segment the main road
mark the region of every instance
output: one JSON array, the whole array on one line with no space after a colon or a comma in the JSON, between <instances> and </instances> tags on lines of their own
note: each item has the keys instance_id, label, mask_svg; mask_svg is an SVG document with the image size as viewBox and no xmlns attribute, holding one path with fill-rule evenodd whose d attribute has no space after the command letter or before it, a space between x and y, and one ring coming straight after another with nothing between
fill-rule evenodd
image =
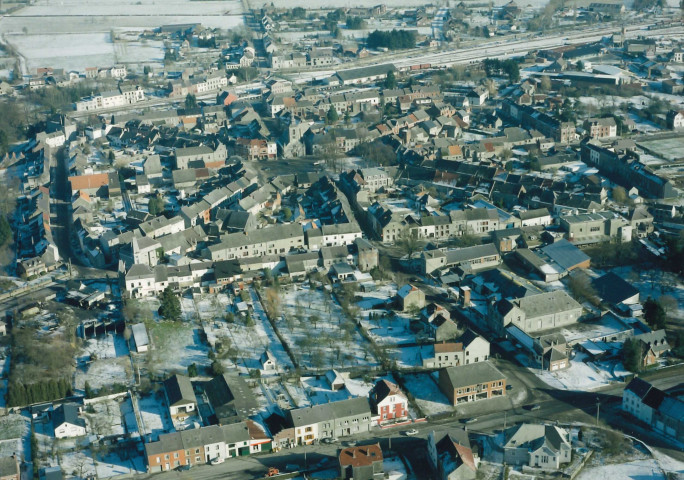
<instances>
[{"instance_id":1,"label":"main road","mask_svg":"<svg viewBox=\"0 0 684 480\"><path fill-rule=\"evenodd\" d=\"M532 398L540 408L534 410L521 406L509 410L492 412L480 415L474 420L464 424L462 419L448 418L413 424L412 428L418 429L418 434L410 437L401 434L402 428L372 431L366 434L353 436L353 440L361 444L380 443L385 452L390 450L401 454L410 461L413 468L419 471L427 467L425 455L425 440L431 431L439 432L464 427L473 433L487 434L518 423L527 422L557 422L561 424L579 424L592 425L596 422L597 404L600 411L600 420L642 440L666 454L680 461L684 461L684 453L673 448L670 442L660 436L639 430L620 413L621 397L625 384L615 384L596 391L588 392L555 390L545 385L535 376L526 370L517 369L517 377L527 386L535 389ZM174 471L148 475L163 480L208 480L261 478L270 466L284 471L287 465L295 465L322 468L335 468L340 445L330 445L318 444L262 455L235 458L215 466L197 466L188 471ZM649 373L647 380L659 388L666 389L681 386L684 365Z\"/></svg>"}]
</instances>

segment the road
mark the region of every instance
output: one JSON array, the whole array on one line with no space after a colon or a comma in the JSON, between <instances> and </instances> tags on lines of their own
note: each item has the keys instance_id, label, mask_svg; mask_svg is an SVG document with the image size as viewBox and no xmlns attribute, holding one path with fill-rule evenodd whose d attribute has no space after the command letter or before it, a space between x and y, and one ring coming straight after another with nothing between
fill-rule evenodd
<instances>
[{"instance_id":1,"label":"road","mask_svg":"<svg viewBox=\"0 0 684 480\"><path fill-rule=\"evenodd\" d=\"M552 389L527 370L516 369L518 380L535 390L525 403L528 407L521 406L505 411L497 411L479 415L475 421L464 424L462 419L450 418L413 424L419 433L411 438L401 434L404 428L381 430L374 429L369 433L353 437L359 444L380 443L385 452L389 450L400 453L409 460L417 471L425 467L425 442L429 433L464 427L473 433L489 434L508 426L524 422L558 422L562 424L578 424L593 425L596 419L597 399L600 404L600 420L642 440L666 454L680 461L684 461L684 452L672 449L671 443L657 435L641 432L620 414L621 397L625 384L615 384L594 392L560 391ZM190 471L180 472L175 471L149 475L160 480L209 480L254 478L263 477L265 471L272 466L284 470L286 465L292 464L312 466L324 461L329 468L335 466L340 444L327 445L318 444L262 455L231 459L220 465L194 467ZM668 389L682 385L684 365L649 373L645 378L659 388ZM513 366L504 363L497 366L508 375ZM532 411L528 406L533 403L539 404L539 409Z\"/></svg>"}]
</instances>

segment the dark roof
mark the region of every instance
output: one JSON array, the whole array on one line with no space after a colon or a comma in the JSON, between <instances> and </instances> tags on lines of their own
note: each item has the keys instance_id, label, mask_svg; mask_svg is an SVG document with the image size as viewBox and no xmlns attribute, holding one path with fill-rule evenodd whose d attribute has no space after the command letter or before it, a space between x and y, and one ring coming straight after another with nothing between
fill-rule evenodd
<instances>
[{"instance_id":1,"label":"dark roof","mask_svg":"<svg viewBox=\"0 0 684 480\"><path fill-rule=\"evenodd\" d=\"M624 390L629 390L642 399L648 392L650 388L651 390L651 385L647 382L638 377L634 377Z\"/></svg>"},{"instance_id":2,"label":"dark roof","mask_svg":"<svg viewBox=\"0 0 684 480\"><path fill-rule=\"evenodd\" d=\"M175 375L170 377L164 381L164 385L170 406L178 404L196 403L196 398L189 378L182 375Z\"/></svg>"},{"instance_id":3,"label":"dark roof","mask_svg":"<svg viewBox=\"0 0 684 480\"><path fill-rule=\"evenodd\" d=\"M616 305L640 293L639 290L619 276L613 272L609 272L601 277L593 280L592 284L598 295L606 302Z\"/></svg>"},{"instance_id":4,"label":"dark roof","mask_svg":"<svg viewBox=\"0 0 684 480\"><path fill-rule=\"evenodd\" d=\"M53 426L56 427L65 423L67 423L80 426L86 428L85 420L79 417L78 405L71 403L66 403L56 408L53 413Z\"/></svg>"},{"instance_id":5,"label":"dark roof","mask_svg":"<svg viewBox=\"0 0 684 480\"><path fill-rule=\"evenodd\" d=\"M204 388L208 398L215 412L219 423L224 424L228 424L243 420L254 414L258 406L256 399L246 383L241 377L225 373L214 378L205 384Z\"/></svg>"}]
</instances>

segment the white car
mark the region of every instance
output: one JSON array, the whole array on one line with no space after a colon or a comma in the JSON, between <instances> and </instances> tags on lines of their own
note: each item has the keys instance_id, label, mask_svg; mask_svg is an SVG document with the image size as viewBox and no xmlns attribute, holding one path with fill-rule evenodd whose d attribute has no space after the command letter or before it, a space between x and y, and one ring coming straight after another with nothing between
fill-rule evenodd
<instances>
[{"instance_id":1,"label":"white car","mask_svg":"<svg viewBox=\"0 0 684 480\"><path fill-rule=\"evenodd\" d=\"M417 429L414 428L406 431L403 433L407 436L413 436L418 434L419 433Z\"/></svg>"},{"instance_id":2,"label":"white car","mask_svg":"<svg viewBox=\"0 0 684 480\"><path fill-rule=\"evenodd\" d=\"M216 457L210 461L211 465L216 465L221 464L225 462L225 458L223 457Z\"/></svg>"}]
</instances>

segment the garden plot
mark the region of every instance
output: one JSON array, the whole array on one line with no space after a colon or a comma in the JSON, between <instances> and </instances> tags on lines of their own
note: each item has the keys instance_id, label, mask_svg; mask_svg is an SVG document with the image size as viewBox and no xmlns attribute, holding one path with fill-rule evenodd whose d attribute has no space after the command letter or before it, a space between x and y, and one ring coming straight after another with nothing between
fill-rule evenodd
<instances>
[{"instance_id":1,"label":"garden plot","mask_svg":"<svg viewBox=\"0 0 684 480\"><path fill-rule=\"evenodd\" d=\"M30 458L29 447L24 443L23 438L28 436L30 429L30 419L16 414L11 414L0 418L0 458L10 456L16 453L21 456L23 452L26 458Z\"/></svg>"},{"instance_id":2,"label":"garden plot","mask_svg":"<svg viewBox=\"0 0 684 480\"><path fill-rule=\"evenodd\" d=\"M288 290L283 293L282 306L283 313L277 321L279 331L289 345L301 366L310 368L357 367L379 365L371 353L368 343L359 334L353 321L346 317L340 306L321 290L312 290L306 287Z\"/></svg>"},{"instance_id":3,"label":"garden plot","mask_svg":"<svg viewBox=\"0 0 684 480\"><path fill-rule=\"evenodd\" d=\"M131 450L122 451L120 450L116 453L111 453L105 456L97 455L96 469L98 478L108 478L120 475L141 474L146 472L144 460L142 456L136 456L131 458L127 453Z\"/></svg>"},{"instance_id":4,"label":"garden plot","mask_svg":"<svg viewBox=\"0 0 684 480\"><path fill-rule=\"evenodd\" d=\"M357 292L356 297L360 299L356 304L363 310L367 310L372 309L378 306L384 305L391 301L396 294L397 290L396 284L388 284L377 287L375 291L367 292Z\"/></svg>"},{"instance_id":5,"label":"garden plot","mask_svg":"<svg viewBox=\"0 0 684 480\"><path fill-rule=\"evenodd\" d=\"M311 404L324 404L356 397L367 396L373 385L365 382L361 379L356 379L344 378L345 387L339 390L332 390L330 384L324 375L316 377L302 377L301 382Z\"/></svg>"},{"instance_id":6,"label":"garden plot","mask_svg":"<svg viewBox=\"0 0 684 480\"><path fill-rule=\"evenodd\" d=\"M199 366L210 366L208 356L209 348L200 340L200 329L194 325L175 322L159 322L152 327L150 331L154 348L148 354L151 358L151 369L160 374L167 374L173 372L187 372L187 367L193 363Z\"/></svg>"},{"instance_id":7,"label":"garden plot","mask_svg":"<svg viewBox=\"0 0 684 480\"><path fill-rule=\"evenodd\" d=\"M255 292L250 289L251 302L253 306L247 317L235 316L235 320L232 324L221 319L206 323L204 328L209 342L218 342L224 345L229 343L231 348L220 354L224 368L231 368L236 365L243 373L248 373L252 370L260 370L262 375L286 371L293 368L292 362L274 331ZM276 360L276 371L265 372L262 368L261 357L268 348Z\"/></svg>"},{"instance_id":8,"label":"garden plot","mask_svg":"<svg viewBox=\"0 0 684 480\"><path fill-rule=\"evenodd\" d=\"M127 396L121 404L120 407L122 419L124 423L125 432L133 436L139 436L138 420L137 419L130 396Z\"/></svg>"},{"instance_id":9,"label":"garden plot","mask_svg":"<svg viewBox=\"0 0 684 480\"><path fill-rule=\"evenodd\" d=\"M88 405L84 414L87 424L87 431L98 436L107 436L122 435L126 433L122 420L122 414L119 402L115 399L106 399Z\"/></svg>"},{"instance_id":10,"label":"garden plot","mask_svg":"<svg viewBox=\"0 0 684 480\"><path fill-rule=\"evenodd\" d=\"M644 480L665 480L665 476L655 460L651 459L643 459L623 463L590 467L585 467L577 477L577 480L593 480L598 478L602 478L614 480L631 480L635 479Z\"/></svg>"},{"instance_id":11,"label":"garden plot","mask_svg":"<svg viewBox=\"0 0 684 480\"><path fill-rule=\"evenodd\" d=\"M159 394L155 396L144 397L137 400L137 404L142 421L140 427L141 433L148 436L148 439L156 440L160 434L171 432L175 430L167 408L163 399L163 394Z\"/></svg>"},{"instance_id":12,"label":"garden plot","mask_svg":"<svg viewBox=\"0 0 684 480\"><path fill-rule=\"evenodd\" d=\"M129 357L120 357L93 361L75 371L74 385L77 390L84 390L86 382L95 390L115 384L130 385L133 381L130 359Z\"/></svg>"},{"instance_id":13,"label":"garden plot","mask_svg":"<svg viewBox=\"0 0 684 480\"><path fill-rule=\"evenodd\" d=\"M93 458L89 449L86 449L81 451L65 452L61 453L60 458L61 458L60 465L65 476L70 476L77 479L85 479L96 474L96 470Z\"/></svg>"},{"instance_id":14,"label":"garden plot","mask_svg":"<svg viewBox=\"0 0 684 480\"><path fill-rule=\"evenodd\" d=\"M83 349L84 353L90 356L99 359L110 359L129 355L129 349L126 341L122 335L108 334L93 338L87 339L84 344Z\"/></svg>"},{"instance_id":15,"label":"garden plot","mask_svg":"<svg viewBox=\"0 0 684 480\"><path fill-rule=\"evenodd\" d=\"M388 353L392 359L396 362L399 368L414 368L423 366L423 359L433 357L433 347L429 345L422 345L420 346L416 346L396 348L392 348L388 349Z\"/></svg>"},{"instance_id":16,"label":"garden plot","mask_svg":"<svg viewBox=\"0 0 684 480\"><path fill-rule=\"evenodd\" d=\"M367 312L363 312L362 320L362 324L368 333L378 345L400 345L417 342L415 335L410 328L410 318L402 314L389 313L385 311L371 310Z\"/></svg>"},{"instance_id":17,"label":"garden plot","mask_svg":"<svg viewBox=\"0 0 684 480\"><path fill-rule=\"evenodd\" d=\"M447 398L441 391L436 383L430 374L410 374L405 376L405 383L409 392L413 395L417 404L422 411L424 415L433 415L441 413L454 411L455 409L449 402Z\"/></svg>"},{"instance_id":18,"label":"garden plot","mask_svg":"<svg viewBox=\"0 0 684 480\"><path fill-rule=\"evenodd\" d=\"M219 319L223 320L227 313L227 309L232 303L227 294L220 294L216 295L212 295L204 297L198 301L195 301L195 306L201 320L206 321Z\"/></svg>"},{"instance_id":19,"label":"garden plot","mask_svg":"<svg viewBox=\"0 0 684 480\"><path fill-rule=\"evenodd\" d=\"M621 381L623 376L628 373L624 369L621 364L583 362L589 357L585 354L580 352L570 361L570 367L564 370L553 372L546 371L540 372L539 369L529 369L534 373L543 381L551 387L562 390L575 390L582 391L593 390L606 385L616 382Z\"/></svg>"}]
</instances>

